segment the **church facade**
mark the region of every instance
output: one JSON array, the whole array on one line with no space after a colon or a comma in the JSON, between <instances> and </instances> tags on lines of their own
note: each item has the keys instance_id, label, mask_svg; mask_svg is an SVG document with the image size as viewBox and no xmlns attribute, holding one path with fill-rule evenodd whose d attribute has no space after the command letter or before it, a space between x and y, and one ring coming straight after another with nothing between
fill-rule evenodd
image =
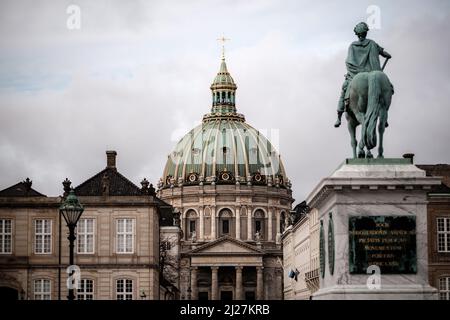
<instances>
[{"instance_id":1,"label":"church facade","mask_svg":"<svg viewBox=\"0 0 450 320\"><path fill-rule=\"evenodd\" d=\"M212 105L211 112L203 116L202 124L194 128L183 137L169 155L162 177L158 185L158 196L181 213L180 225L182 230L180 249L180 299L219 300L240 300L283 299L283 276L281 234L285 218L289 214L293 202L291 186L278 153L266 137L246 123L244 115L237 113L235 96L237 87L227 67L223 56L220 69L210 88L212 92Z\"/></svg>"}]
</instances>

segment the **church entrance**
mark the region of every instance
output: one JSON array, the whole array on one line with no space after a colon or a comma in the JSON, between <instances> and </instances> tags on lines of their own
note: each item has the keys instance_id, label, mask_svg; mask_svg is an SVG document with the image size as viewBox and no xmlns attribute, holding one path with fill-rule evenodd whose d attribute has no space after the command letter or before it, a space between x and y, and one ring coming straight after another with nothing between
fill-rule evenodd
<instances>
[{"instance_id":1,"label":"church entrance","mask_svg":"<svg viewBox=\"0 0 450 320\"><path fill-rule=\"evenodd\" d=\"M231 291L221 291L221 300L224 301L229 301L233 300L233 292Z\"/></svg>"}]
</instances>

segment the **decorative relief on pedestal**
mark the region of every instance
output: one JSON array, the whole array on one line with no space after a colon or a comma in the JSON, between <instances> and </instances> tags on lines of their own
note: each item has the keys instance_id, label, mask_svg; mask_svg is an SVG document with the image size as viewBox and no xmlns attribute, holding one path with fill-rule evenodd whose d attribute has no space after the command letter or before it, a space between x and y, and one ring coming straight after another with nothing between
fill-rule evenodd
<instances>
[{"instance_id":1,"label":"decorative relief on pedestal","mask_svg":"<svg viewBox=\"0 0 450 320\"><path fill-rule=\"evenodd\" d=\"M328 254L329 270L331 275L333 275L334 271L335 257L335 249L334 232L334 228L332 216L332 214L330 211L329 215L328 236Z\"/></svg>"},{"instance_id":2,"label":"decorative relief on pedestal","mask_svg":"<svg viewBox=\"0 0 450 320\"><path fill-rule=\"evenodd\" d=\"M325 253L326 255L325 248L325 242L324 233L323 220L321 220L320 223L320 241L319 245L320 253L320 267L321 277L324 278L325 274Z\"/></svg>"}]
</instances>

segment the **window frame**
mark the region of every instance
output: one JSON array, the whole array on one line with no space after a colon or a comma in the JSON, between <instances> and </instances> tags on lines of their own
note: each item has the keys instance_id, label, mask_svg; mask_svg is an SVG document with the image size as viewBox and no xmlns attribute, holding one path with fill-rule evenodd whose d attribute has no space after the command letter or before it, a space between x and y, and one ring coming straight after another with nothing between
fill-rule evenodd
<instances>
[{"instance_id":1,"label":"window frame","mask_svg":"<svg viewBox=\"0 0 450 320\"><path fill-rule=\"evenodd\" d=\"M77 254L90 255L95 254L96 250L95 251L96 239L96 219L91 217L87 217L85 218L81 218L78 223L77 226ZM80 242L82 238L82 236L85 242L84 245L85 250L87 248L88 240L88 236L92 234L92 252L90 252L86 250L82 252L81 250L80 252ZM80 230L79 226L80 226L81 221L86 221L87 223L87 220L92 220L92 232L87 232L86 223L84 225L85 230Z\"/></svg>"},{"instance_id":2,"label":"window frame","mask_svg":"<svg viewBox=\"0 0 450 320\"><path fill-rule=\"evenodd\" d=\"M0 228L0 254L8 255L13 253L14 227L14 222L12 218L1 218L0 221L2 222ZM9 251L4 250L5 248L5 240L8 235L10 237L9 242ZM5 226L5 222L6 222L9 221L10 225L10 232L8 233L5 232L6 227Z\"/></svg>"},{"instance_id":3,"label":"window frame","mask_svg":"<svg viewBox=\"0 0 450 320\"><path fill-rule=\"evenodd\" d=\"M117 218L116 221L116 251L115 249L116 254L134 254L135 252L135 243L136 231L135 233L136 225L136 218L124 217L122 218ZM119 231L119 221L122 221L120 220L126 221L130 220L132 225L132 229L131 232L130 232L126 231L127 227L127 223L124 224L124 231L120 232ZM130 234L131 233L131 251L127 251L127 238L126 236ZM120 247L119 242L120 244L120 236L124 236L122 241L124 242L123 245L124 251L119 251Z\"/></svg>"},{"instance_id":4,"label":"window frame","mask_svg":"<svg viewBox=\"0 0 450 320\"><path fill-rule=\"evenodd\" d=\"M436 220L436 231L437 251L439 253L450 253L450 217L437 217ZM442 220L443 230L440 230L440 220ZM442 238L443 245L443 249L441 250L441 240Z\"/></svg>"},{"instance_id":5,"label":"window frame","mask_svg":"<svg viewBox=\"0 0 450 320\"><path fill-rule=\"evenodd\" d=\"M445 276L438 278L438 289L439 297L438 295L439 300L450 300L450 276ZM444 288L442 288L442 283L445 283ZM444 297L444 298L441 297L445 296Z\"/></svg>"},{"instance_id":6,"label":"window frame","mask_svg":"<svg viewBox=\"0 0 450 320\"><path fill-rule=\"evenodd\" d=\"M34 238L33 236L34 244L34 251L33 249L34 254L39 255L51 255L53 252L53 219L49 218L39 218L33 220L34 222ZM38 233L37 230L37 225L38 221L47 221L50 223L49 227L49 231L48 233L44 232L45 228L45 226L43 223L42 227L42 232ZM49 251L45 253L45 236L48 235L49 237ZM39 252L37 251L39 242L41 242L41 251ZM38 236L40 236L42 240L38 241L38 240Z\"/></svg>"},{"instance_id":7,"label":"window frame","mask_svg":"<svg viewBox=\"0 0 450 320\"><path fill-rule=\"evenodd\" d=\"M133 279L127 278L120 278L115 280L115 290L116 300L134 300L134 283ZM131 291L127 292L127 281L131 281ZM119 292L119 283L122 282L123 290ZM119 296L123 296L123 299L119 299ZM127 299L129 295L130 299Z\"/></svg>"},{"instance_id":8,"label":"window frame","mask_svg":"<svg viewBox=\"0 0 450 320\"><path fill-rule=\"evenodd\" d=\"M41 278L37 279L34 279L33 284L33 299L36 300L50 300L52 299L52 283L51 279L45 278ZM49 286L48 284L49 291L47 292L42 290L45 288L44 283L47 282L48 282ZM36 284L39 283L40 283L40 291L36 291ZM48 296L48 299L43 298L44 296ZM40 298L38 299L37 298L37 296L40 296Z\"/></svg>"},{"instance_id":9,"label":"window frame","mask_svg":"<svg viewBox=\"0 0 450 320\"><path fill-rule=\"evenodd\" d=\"M95 298L95 282L93 279L89 278L83 278L81 279L80 280L79 287L76 291L76 299L79 300L94 300ZM91 283L91 291L86 291L87 286L86 284L89 280ZM87 299L87 296L91 296L91 299ZM83 299L80 299L80 297L83 297ZM83 291L81 291L82 289L83 287Z\"/></svg>"}]
</instances>

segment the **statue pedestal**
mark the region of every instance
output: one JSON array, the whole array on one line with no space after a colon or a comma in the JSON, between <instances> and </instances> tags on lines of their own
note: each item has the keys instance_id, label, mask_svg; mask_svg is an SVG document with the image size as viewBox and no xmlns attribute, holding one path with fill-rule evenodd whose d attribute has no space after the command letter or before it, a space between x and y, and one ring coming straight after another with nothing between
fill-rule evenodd
<instances>
[{"instance_id":1,"label":"statue pedestal","mask_svg":"<svg viewBox=\"0 0 450 320\"><path fill-rule=\"evenodd\" d=\"M308 197L307 202L310 207L318 209L320 222L320 289L313 294L313 299L437 299L437 290L428 284L427 209L427 191L434 185L441 184L439 179L426 176L425 172L413 165L411 159L347 159L331 176L323 179Z\"/></svg>"}]
</instances>

